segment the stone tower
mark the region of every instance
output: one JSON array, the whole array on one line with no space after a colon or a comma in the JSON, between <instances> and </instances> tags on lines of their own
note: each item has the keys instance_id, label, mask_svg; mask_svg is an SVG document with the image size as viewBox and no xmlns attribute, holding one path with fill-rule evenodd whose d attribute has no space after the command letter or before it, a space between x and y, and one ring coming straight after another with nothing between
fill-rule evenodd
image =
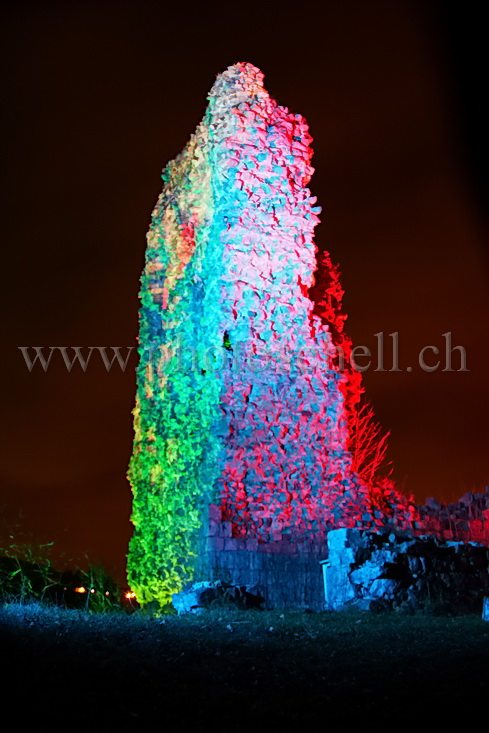
<instances>
[{"instance_id":1,"label":"stone tower","mask_svg":"<svg viewBox=\"0 0 489 733\"><path fill-rule=\"evenodd\" d=\"M324 317L317 315L309 295L317 265L313 234L320 210L307 187L312 174L310 137L305 119L280 106L265 92L261 70L247 63L237 63L218 77L212 89L206 114L184 150L163 171L164 186L153 213L142 279L134 450L128 473L134 495L132 521L135 527L128 558L129 581L141 603L155 599L164 604L193 574L199 534L210 504L217 504L235 536L267 543L276 532L288 531L295 537L317 539L330 527L373 517L373 492L353 473L348 449L349 417L361 392L359 372L339 366L349 343L341 329L340 303L326 297ZM332 268L330 282L338 280Z\"/></svg>"}]
</instances>

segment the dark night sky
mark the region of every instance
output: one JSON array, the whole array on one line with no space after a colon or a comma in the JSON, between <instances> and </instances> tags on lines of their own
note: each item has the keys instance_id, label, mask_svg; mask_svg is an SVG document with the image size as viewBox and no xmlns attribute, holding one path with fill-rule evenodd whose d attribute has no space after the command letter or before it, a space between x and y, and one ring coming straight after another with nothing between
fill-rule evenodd
<instances>
[{"instance_id":1,"label":"dark night sky","mask_svg":"<svg viewBox=\"0 0 489 733\"><path fill-rule=\"evenodd\" d=\"M403 0L277 4L108 2L18 3L3 5L3 256L3 438L1 510L4 526L19 525L39 539L54 540L57 552L79 561L85 551L122 575L130 527L130 493L125 474L132 446L132 415L135 388L134 357L125 373L92 363L84 374L79 366L69 373L58 359L47 370L27 370L18 346L134 346L137 333L138 289L151 210L161 189L160 169L180 151L204 113L207 95L216 74L237 61L250 61L263 70L268 91L283 105L306 116L314 139L316 173L310 186L324 210L315 241L341 265L349 333L355 343L375 347L375 332L399 332L401 367L413 366L413 372L364 372L364 383L384 429L391 429L390 452L398 485L421 501L430 495L451 500L488 482L489 391L486 385L488 347L489 264L485 205L487 158L484 146L488 120L481 114L486 91L482 20L467 2L451 12L449 4ZM448 331L466 349L469 372L423 372L416 366L419 349L427 345L443 346L442 334Z\"/></svg>"}]
</instances>

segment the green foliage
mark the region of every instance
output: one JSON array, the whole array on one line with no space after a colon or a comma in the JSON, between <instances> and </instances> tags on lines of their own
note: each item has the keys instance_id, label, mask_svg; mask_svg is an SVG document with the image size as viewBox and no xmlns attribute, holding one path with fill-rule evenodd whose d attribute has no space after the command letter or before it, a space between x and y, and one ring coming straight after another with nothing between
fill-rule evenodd
<instances>
[{"instance_id":1,"label":"green foliage","mask_svg":"<svg viewBox=\"0 0 489 733\"><path fill-rule=\"evenodd\" d=\"M11 534L8 539L0 543L0 603L14 603L25 604L34 602L60 604L73 608L82 607L86 610L102 613L121 610L121 590L114 579L100 565L89 565L87 570L77 569L61 572L52 566L51 553L53 542L41 544L25 542L15 542ZM81 587L85 589L82 594L75 590Z\"/></svg>"},{"instance_id":2,"label":"green foliage","mask_svg":"<svg viewBox=\"0 0 489 733\"><path fill-rule=\"evenodd\" d=\"M83 570L79 571L83 586L86 590L85 605L85 610L99 613L103 613L121 610L121 590L114 580L101 565L90 565L87 570Z\"/></svg>"},{"instance_id":3,"label":"green foliage","mask_svg":"<svg viewBox=\"0 0 489 733\"><path fill-rule=\"evenodd\" d=\"M57 583L56 574L52 566L49 551L53 543L48 543L36 546L11 542L5 546L0 548L0 601L17 601L22 603L35 599L43 601L49 589Z\"/></svg>"}]
</instances>

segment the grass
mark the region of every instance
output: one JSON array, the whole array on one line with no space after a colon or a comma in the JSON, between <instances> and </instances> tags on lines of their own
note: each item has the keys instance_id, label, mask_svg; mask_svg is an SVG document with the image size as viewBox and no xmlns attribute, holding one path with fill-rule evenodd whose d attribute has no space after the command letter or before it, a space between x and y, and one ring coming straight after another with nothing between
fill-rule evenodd
<instances>
[{"instance_id":1,"label":"grass","mask_svg":"<svg viewBox=\"0 0 489 733\"><path fill-rule=\"evenodd\" d=\"M37 546L9 543L6 547L0 548L0 600L16 599L21 603L33 598L43 601L48 591L56 582L54 578L54 571L51 565L49 551L52 543Z\"/></svg>"},{"instance_id":2,"label":"grass","mask_svg":"<svg viewBox=\"0 0 489 733\"><path fill-rule=\"evenodd\" d=\"M0 608L0 639L3 661L10 674L3 692L10 705L21 705L23 720L32 711L37 711L36 730L53 730L53 720L71 730L90 730L99 733L115 730L167 729L190 725L193 731L255 731L297 728L310 729L363 722L399 724L404 718L413 725L432 713L440 724L449 723L455 709L470 710L471 717L484 708L489 680L489 625L478 616L443 617L349 612L316 614L299 611L242 611L225 608L204 611L201 615L151 617L142 613L89 614L83 611L13 603Z\"/></svg>"},{"instance_id":3,"label":"grass","mask_svg":"<svg viewBox=\"0 0 489 733\"><path fill-rule=\"evenodd\" d=\"M489 691L489 625L477 615L462 616L374 614L355 611L312 613L301 611L241 611L228 605L216 606L196 615L156 614L151 609L122 612L117 587L101 567L91 567L64 577L62 581L85 586L86 594L72 594L79 607L67 608L69 599L61 580L49 561L49 545L35 551L28 547L17 553L13 544L0 560L0 648L6 676L2 684L4 711L17 711L19 724L41 731L57 729L101 733L112 731L168 730L190 727L193 732L232 733L284 730L312 730L341 725L397 725L404 720L411 725L436 720L437 725L452 725L455 711L470 710L471 717L485 713L486 696Z\"/></svg>"},{"instance_id":4,"label":"grass","mask_svg":"<svg viewBox=\"0 0 489 733\"><path fill-rule=\"evenodd\" d=\"M51 551L53 543L38 544L30 543L15 543L12 537L10 542L3 542L0 546L0 603L8 603L45 602L71 608L78 608L102 613L122 610L122 590L111 576L102 566L89 564L87 569L76 568L60 572L53 565L51 559Z\"/></svg>"}]
</instances>

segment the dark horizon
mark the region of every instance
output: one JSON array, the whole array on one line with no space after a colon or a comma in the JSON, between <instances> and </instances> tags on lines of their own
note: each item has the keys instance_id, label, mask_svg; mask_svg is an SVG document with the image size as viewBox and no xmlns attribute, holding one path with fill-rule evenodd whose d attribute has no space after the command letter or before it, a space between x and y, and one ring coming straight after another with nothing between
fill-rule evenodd
<instances>
[{"instance_id":1,"label":"dark horizon","mask_svg":"<svg viewBox=\"0 0 489 733\"><path fill-rule=\"evenodd\" d=\"M487 240L486 123L481 108L485 61L482 49L482 21L472 9L452 10L439 2L324 2L320 14L310 8L298 22L296 5L260 9L254 19L251 4L240 11L225 5L170 8L158 3L12 3L4 6L4 128L5 154L3 200L5 210L3 307L6 338L2 363L4 391L3 492L0 504L4 533L20 523L25 534L55 543L56 551L81 562L85 552L122 576L130 531L130 489L125 476L132 447L132 412L136 387L133 352L130 368L106 370L102 361L69 372L58 355L48 370L27 368L19 346L105 346L135 347L138 328L138 291L151 212L161 189L160 170L180 152L204 114L207 95L217 74L236 61L249 61L264 71L266 88L279 104L306 117L313 139L315 173L309 186L323 208L315 239L319 252L327 250L341 269L347 332L355 345L365 345L376 354L376 333L399 333L400 372L365 370L362 381L384 430L390 430L389 455L398 487L421 503L429 495L452 502L468 490L482 491L489 480L486 453L489 435L489 391L484 387L488 358L489 252ZM468 371L424 371L416 365L420 349L430 345L443 349L446 332L466 351ZM435 353L427 351L426 361L432 365Z\"/></svg>"}]
</instances>

